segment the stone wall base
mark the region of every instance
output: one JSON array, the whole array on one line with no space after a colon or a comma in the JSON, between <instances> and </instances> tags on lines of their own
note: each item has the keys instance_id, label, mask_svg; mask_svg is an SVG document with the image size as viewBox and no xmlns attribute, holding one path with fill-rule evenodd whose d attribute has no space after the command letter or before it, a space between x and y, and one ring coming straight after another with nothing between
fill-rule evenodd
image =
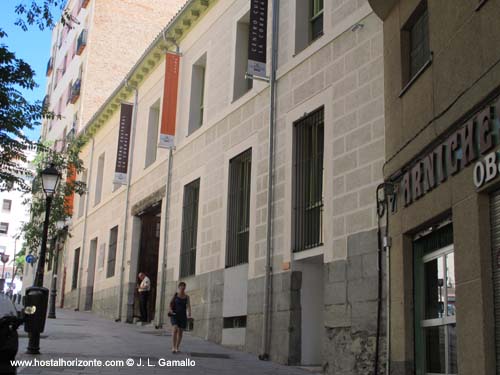
<instances>
[{"instance_id":1,"label":"stone wall base","mask_svg":"<svg viewBox=\"0 0 500 375\"><path fill-rule=\"evenodd\" d=\"M348 237L347 260L340 260L325 264L325 330L323 356L324 360L323 367L325 374L345 375L349 374L366 375L374 373L377 324L378 298L378 253L377 230L353 234ZM379 342L379 360L380 374L385 374L386 344L385 261L385 253L382 262L383 277L382 281L383 291L382 295L381 338Z\"/></svg>"}]
</instances>

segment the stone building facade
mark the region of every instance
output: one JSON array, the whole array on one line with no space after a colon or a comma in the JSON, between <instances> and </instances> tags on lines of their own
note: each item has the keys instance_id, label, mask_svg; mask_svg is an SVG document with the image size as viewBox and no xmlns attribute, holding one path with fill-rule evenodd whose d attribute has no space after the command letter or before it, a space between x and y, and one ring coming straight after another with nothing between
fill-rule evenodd
<instances>
[{"instance_id":1,"label":"stone building facade","mask_svg":"<svg viewBox=\"0 0 500 375\"><path fill-rule=\"evenodd\" d=\"M498 133L500 102L500 64L499 37L493 26L500 13L500 1L422 1L416 0L386 1L370 0L370 4L384 23L385 109L386 121L386 163L384 167L384 178L390 191L391 211L388 234L392 238L390 278L390 341L391 374L500 374L499 305L498 182Z\"/></svg>"},{"instance_id":2,"label":"stone building facade","mask_svg":"<svg viewBox=\"0 0 500 375\"><path fill-rule=\"evenodd\" d=\"M257 354L262 354L267 235L270 89L268 82L245 80L248 22L250 2L242 0L222 1L190 0L151 44L124 80L82 130L87 142L81 154L88 172L79 177L88 182L89 193L75 199L75 209L65 263L68 274L64 288L65 306L91 310L109 318L133 322L137 307L135 292L137 272L148 271L154 283L150 312L156 325L168 324L166 311L179 279L187 282L193 310L195 335ZM311 18L301 2L280 1L279 15L276 128L273 177L271 311L270 359L286 364L321 365L328 374L372 374L376 342L378 294L376 187L381 182L384 157L384 106L382 24L365 0L325 2ZM174 39L181 54L178 95L175 148L170 156L166 149L156 149L165 75L165 49L175 50ZM131 142L130 183L122 187L113 183L121 102L136 103ZM271 31L268 35L268 58L271 54ZM269 7L269 29L273 10Z\"/></svg>"}]
</instances>

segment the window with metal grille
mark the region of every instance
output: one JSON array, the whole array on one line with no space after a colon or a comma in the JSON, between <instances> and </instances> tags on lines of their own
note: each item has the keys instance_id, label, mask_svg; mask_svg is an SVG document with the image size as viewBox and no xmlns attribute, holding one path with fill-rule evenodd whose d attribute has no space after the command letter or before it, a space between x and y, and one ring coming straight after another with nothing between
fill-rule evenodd
<instances>
[{"instance_id":1,"label":"window with metal grille","mask_svg":"<svg viewBox=\"0 0 500 375\"><path fill-rule=\"evenodd\" d=\"M180 265L180 276L185 277L190 276L195 274L196 264L197 231L198 225L198 212L199 200L200 178L184 186L183 212L181 246Z\"/></svg>"},{"instance_id":2,"label":"window with metal grille","mask_svg":"<svg viewBox=\"0 0 500 375\"><path fill-rule=\"evenodd\" d=\"M116 256L117 245L118 231L118 226L114 226L110 231L109 244L108 253L107 268L106 277L109 278L115 276Z\"/></svg>"},{"instance_id":3,"label":"window with metal grille","mask_svg":"<svg viewBox=\"0 0 500 375\"><path fill-rule=\"evenodd\" d=\"M74 256L73 269L72 286L72 290L76 289L77 288L78 278L80 254L80 248L76 248Z\"/></svg>"},{"instance_id":4,"label":"window with metal grille","mask_svg":"<svg viewBox=\"0 0 500 375\"><path fill-rule=\"evenodd\" d=\"M324 108L320 108L294 123L294 251L301 251L322 245L323 241L322 231L323 219L323 161L324 139Z\"/></svg>"},{"instance_id":5,"label":"window with metal grille","mask_svg":"<svg viewBox=\"0 0 500 375\"><path fill-rule=\"evenodd\" d=\"M230 160L229 171L228 204L227 232L226 251L226 267L231 267L248 262L250 207L251 170L252 154L251 148Z\"/></svg>"}]
</instances>

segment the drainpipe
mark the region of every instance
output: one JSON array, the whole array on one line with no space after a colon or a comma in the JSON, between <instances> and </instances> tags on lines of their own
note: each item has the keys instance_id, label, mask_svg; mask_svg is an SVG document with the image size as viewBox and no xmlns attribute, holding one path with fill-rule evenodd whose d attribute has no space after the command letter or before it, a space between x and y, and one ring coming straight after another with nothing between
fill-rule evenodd
<instances>
[{"instance_id":1,"label":"drainpipe","mask_svg":"<svg viewBox=\"0 0 500 375\"><path fill-rule=\"evenodd\" d=\"M268 173L267 226L267 242L266 257L265 280L264 315L264 319L262 339L262 353L258 356L262 360L269 360L270 350L271 311L272 305L272 247L273 191L274 163L275 132L276 118L276 78L278 53L279 9L279 0L272 0L272 37L271 60L270 85L270 105L269 128L269 140Z\"/></svg>"},{"instance_id":2,"label":"drainpipe","mask_svg":"<svg viewBox=\"0 0 500 375\"><path fill-rule=\"evenodd\" d=\"M389 233L390 197L394 198L394 193L396 188L393 183L383 182L376 188L377 220L378 260L378 296L377 319L377 328L375 350L374 374L379 375L379 363L381 327L382 303L382 283L383 279L382 258L383 250L386 254L386 319L386 374L390 374L390 351L391 349L390 328L390 257L391 239ZM383 237L380 222L385 214L385 228Z\"/></svg>"},{"instance_id":3,"label":"drainpipe","mask_svg":"<svg viewBox=\"0 0 500 375\"><path fill-rule=\"evenodd\" d=\"M391 239L389 236L389 201L387 201L386 224L384 241L384 246L386 253L386 318L386 374L390 374L390 361L391 339L390 333L391 325L391 308L390 304L391 294L390 261L390 257Z\"/></svg>"},{"instance_id":4,"label":"drainpipe","mask_svg":"<svg viewBox=\"0 0 500 375\"><path fill-rule=\"evenodd\" d=\"M90 182L92 177L92 172L94 151L95 143L95 139L92 135L92 143L91 148L90 161L87 179L86 184L87 184L86 189L87 188L84 214L84 223L82 239L83 238L81 249L80 259L79 264L78 283L77 288L77 305L75 311L78 311L80 307L81 295L81 282L83 270L83 262L84 258L87 233L87 227L89 204L90 196L88 187L90 186Z\"/></svg>"},{"instance_id":5,"label":"drainpipe","mask_svg":"<svg viewBox=\"0 0 500 375\"><path fill-rule=\"evenodd\" d=\"M164 229L163 258L162 270L160 286L160 299L159 314L157 321L156 328L161 328L163 324L164 305L166 289L167 254L168 238L168 230L171 189L172 170L173 160L173 151L175 147L169 148L168 163L168 171L167 175L165 199L166 200ZM164 30L162 35L165 42L171 41L175 45L177 54L180 54L180 48L175 39L169 39L168 41Z\"/></svg>"},{"instance_id":6,"label":"drainpipe","mask_svg":"<svg viewBox=\"0 0 500 375\"><path fill-rule=\"evenodd\" d=\"M137 119L138 103L138 88L129 86L128 81L125 82L126 87L131 87L134 91L134 97L132 121L131 135L128 159L128 169L126 189L125 208L124 226L123 229L124 235L122 245L119 284L119 290L118 313L115 321L121 321L123 300L123 293L124 285L123 287L124 273L124 266L126 251L129 210L129 202L131 179L133 164L133 154L135 139L135 131Z\"/></svg>"}]
</instances>

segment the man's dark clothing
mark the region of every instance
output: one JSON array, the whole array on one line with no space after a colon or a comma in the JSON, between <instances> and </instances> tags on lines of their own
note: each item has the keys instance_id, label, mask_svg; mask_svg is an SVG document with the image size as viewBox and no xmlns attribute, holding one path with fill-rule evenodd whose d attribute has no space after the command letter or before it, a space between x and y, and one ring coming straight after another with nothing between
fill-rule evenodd
<instances>
[{"instance_id":1,"label":"man's dark clothing","mask_svg":"<svg viewBox=\"0 0 500 375\"><path fill-rule=\"evenodd\" d=\"M140 312L141 316L141 321L144 322L148 322L148 301L150 293L149 291L141 291L143 292L139 292Z\"/></svg>"}]
</instances>

